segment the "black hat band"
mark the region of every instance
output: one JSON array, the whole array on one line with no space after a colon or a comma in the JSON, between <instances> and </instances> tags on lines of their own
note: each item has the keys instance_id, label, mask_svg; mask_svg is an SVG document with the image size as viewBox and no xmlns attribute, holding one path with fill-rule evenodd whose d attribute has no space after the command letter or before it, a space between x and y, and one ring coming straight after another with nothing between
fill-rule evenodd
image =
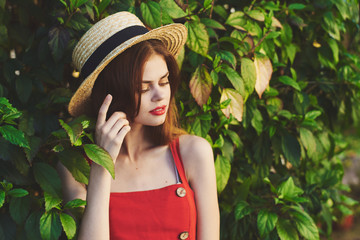
<instances>
[{"instance_id":1,"label":"black hat band","mask_svg":"<svg viewBox=\"0 0 360 240\"><path fill-rule=\"evenodd\" d=\"M116 33L109 38L100 45L92 54L85 63L81 70L81 74L85 80L91 74L101 62L110 52L123 43L128 40L136 36L145 34L150 31L145 28L146 27L140 26L131 26L120 31Z\"/></svg>"}]
</instances>

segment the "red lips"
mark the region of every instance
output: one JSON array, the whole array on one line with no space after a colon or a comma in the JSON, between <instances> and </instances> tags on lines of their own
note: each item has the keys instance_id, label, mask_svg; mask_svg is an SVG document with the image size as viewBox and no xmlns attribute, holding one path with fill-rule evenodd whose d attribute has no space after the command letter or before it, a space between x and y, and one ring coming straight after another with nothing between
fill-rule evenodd
<instances>
[{"instance_id":1,"label":"red lips","mask_svg":"<svg viewBox=\"0 0 360 240\"><path fill-rule=\"evenodd\" d=\"M163 115L166 111L166 105L162 105L164 106L160 106L150 111L151 114L156 115Z\"/></svg>"}]
</instances>

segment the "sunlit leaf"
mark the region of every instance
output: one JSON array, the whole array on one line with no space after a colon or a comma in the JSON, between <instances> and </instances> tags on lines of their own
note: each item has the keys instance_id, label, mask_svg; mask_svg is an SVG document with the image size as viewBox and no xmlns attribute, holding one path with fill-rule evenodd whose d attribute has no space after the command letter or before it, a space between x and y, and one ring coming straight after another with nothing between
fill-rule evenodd
<instances>
[{"instance_id":1,"label":"sunlit leaf","mask_svg":"<svg viewBox=\"0 0 360 240\"><path fill-rule=\"evenodd\" d=\"M76 231L76 224L74 219L69 215L65 213L61 213L60 216L61 223L68 239L72 239L75 235Z\"/></svg>"},{"instance_id":2,"label":"sunlit leaf","mask_svg":"<svg viewBox=\"0 0 360 240\"><path fill-rule=\"evenodd\" d=\"M161 8L159 4L160 3L155 2L150 0L151 1L143 2L141 3L140 8L143 18L146 24L147 25L153 29L161 26L161 18L158 16L161 16Z\"/></svg>"},{"instance_id":3,"label":"sunlit leaf","mask_svg":"<svg viewBox=\"0 0 360 240\"><path fill-rule=\"evenodd\" d=\"M283 182L278 186L277 191L279 195L279 198L287 198L289 199L297 197L302 194L303 194L304 191L300 188L295 185L293 180L292 177L290 177L284 182Z\"/></svg>"},{"instance_id":4,"label":"sunlit leaf","mask_svg":"<svg viewBox=\"0 0 360 240\"><path fill-rule=\"evenodd\" d=\"M245 97L246 95L245 90L245 86L244 81L241 77L238 72L237 72L232 68L227 65L228 64L223 64L222 67L222 72L224 72L228 79L232 84L237 91L243 96Z\"/></svg>"},{"instance_id":5,"label":"sunlit leaf","mask_svg":"<svg viewBox=\"0 0 360 240\"><path fill-rule=\"evenodd\" d=\"M212 81L211 77L206 68L202 65L195 70L189 83L189 87L192 95L195 99L199 106L201 106L206 103L210 95L212 88Z\"/></svg>"},{"instance_id":6,"label":"sunlit leaf","mask_svg":"<svg viewBox=\"0 0 360 240\"><path fill-rule=\"evenodd\" d=\"M188 31L188 37L186 43L187 47L193 51L201 55L206 56L207 52L208 52L209 42L209 38L205 25L199 22L186 22L185 25L187 27Z\"/></svg>"},{"instance_id":7,"label":"sunlit leaf","mask_svg":"<svg viewBox=\"0 0 360 240\"><path fill-rule=\"evenodd\" d=\"M160 4L161 8L167 12L172 19L173 17L173 19L185 17L187 14L182 10L184 9L180 8L174 0L161 0L159 4Z\"/></svg>"},{"instance_id":8,"label":"sunlit leaf","mask_svg":"<svg viewBox=\"0 0 360 240\"><path fill-rule=\"evenodd\" d=\"M17 145L21 147L24 147L29 148L29 144L27 140L26 140L23 132L10 125L2 125L4 126L0 126L0 132L4 139L5 139L15 145Z\"/></svg>"},{"instance_id":9,"label":"sunlit leaf","mask_svg":"<svg viewBox=\"0 0 360 240\"><path fill-rule=\"evenodd\" d=\"M246 23L246 19L244 18L245 14L244 13L240 11L236 11L236 12L230 14L225 23L239 30L241 30L246 31L244 27L245 27Z\"/></svg>"},{"instance_id":10,"label":"sunlit leaf","mask_svg":"<svg viewBox=\"0 0 360 240\"><path fill-rule=\"evenodd\" d=\"M257 77L256 76L257 73L255 67L254 62L252 61L248 58L242 58L241 61L241 75L244 81L245 88L247 95L246 93L247 96L251 94L254 90Z\"/></svg>"},{"instance_id":11,"label":"sunlit leaf","mask_svg":"<svg viewBox=\"0 0 360 240\"><path fill-rule=\"evenodd\" d=\"M107 170L108 170L111 175L114 180L115 178L115 176L114 163L111 156L110 157L109 153L102 148L95 144L84 144L83 147L87 156L93 161L98 164L102 166Z\"/></svg>"},{"instance_id":12,"label":"sunlit leaf","mask_svg":"<svg viewBox=\"0 0 360 240\"><path fill-rule=\"evenodd\" d=\"M226 88L228 89L223 89L222 96L221 94L220 102L223 102L227 100L227 99L231 99L231 101L228 107L224 109L221 109L221 110L224 114L226 117L230 117L230 113L231 114L239 121L242 121L243 111L243 99L241 95L236 91L232 89L230 89Z\"/></svg>"},{"instance_id":13,"label":"sunlit leaf","mask_svg":"<svg viewBox=\"0 0 360 240\"><path fill-rule=\"evenodd\" d=\"M230 177L231 167L230 161L226 158L220 155L217 155L217 157L215 161L216 179L217 185L217 189L218 193L221 193L227 185L229 177Z\"/></svg>"}]
</instances>

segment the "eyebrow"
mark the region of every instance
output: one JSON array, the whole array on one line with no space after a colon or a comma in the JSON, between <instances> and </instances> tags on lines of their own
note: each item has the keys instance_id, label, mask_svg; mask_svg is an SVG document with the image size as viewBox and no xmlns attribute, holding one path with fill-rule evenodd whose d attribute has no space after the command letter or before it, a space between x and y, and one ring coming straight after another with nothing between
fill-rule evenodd
<instances>
[{"instance_id":1,"label":"eyebrow","mask_svg":"<svg viewBox=\"0 0 360 240\"><path fill-rule=\"evenodd\" d=\"M167 73L160 77L160 80L167 77L169 74L169 72L167 72ZM154 81L151 80L143 80L142 83L150 83Z\"/></svg>"}]
</instances>

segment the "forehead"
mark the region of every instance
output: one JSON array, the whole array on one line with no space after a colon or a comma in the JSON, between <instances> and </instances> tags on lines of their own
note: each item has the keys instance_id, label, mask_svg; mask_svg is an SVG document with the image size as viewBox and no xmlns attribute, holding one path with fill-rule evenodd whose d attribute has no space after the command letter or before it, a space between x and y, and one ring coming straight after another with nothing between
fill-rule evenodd
<instances>
[{"instance_id":1,"label":"forehead","mask_svg":"<svg viewBox=\"0 0 360 240\"><path fill-rule=\"evenodd\" d=\"M143 76L143 80L158 80L168 72L168 70L166 62L163 56L158 54L154 54L149 57L149 58L144 64Z\"/></svg>"}]
</instances>

